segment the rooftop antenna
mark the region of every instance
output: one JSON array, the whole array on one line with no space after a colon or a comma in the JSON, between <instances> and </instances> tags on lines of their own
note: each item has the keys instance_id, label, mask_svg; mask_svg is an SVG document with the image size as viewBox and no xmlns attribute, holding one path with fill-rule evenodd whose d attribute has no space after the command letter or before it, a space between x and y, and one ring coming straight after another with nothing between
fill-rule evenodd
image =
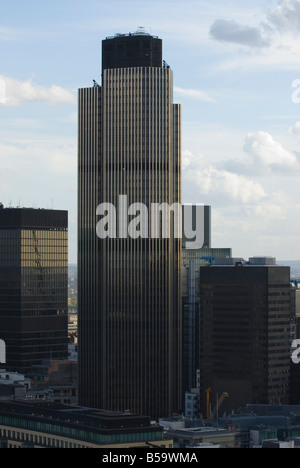
<instances>
[{"instance_id":1,"label":"rooftop antenna","mask_svg":"<svg viewBox=\"0 0 300 468\"><path fill-rule=\"evenodd\" d=\"M141 26L138 26L137 33L140 34L146 34L145 27Z\"/></svg>"}]
</instances>

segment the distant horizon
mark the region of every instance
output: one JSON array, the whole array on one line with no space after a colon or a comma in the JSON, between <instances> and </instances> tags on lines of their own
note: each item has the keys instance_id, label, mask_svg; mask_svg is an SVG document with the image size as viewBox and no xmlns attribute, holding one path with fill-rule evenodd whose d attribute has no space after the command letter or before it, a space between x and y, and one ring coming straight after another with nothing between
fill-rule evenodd
<instances>
[{"instance_id":1,"label":"distant horizon","mask_svg":"<svg viewBox=\"0 0 300 468\"><path fill-rule=\"evenodd\" d=\"M296 263L300 263L300 259L298 260L280 260L276 258L276 262L283 262ZM71 262L73 263L68 263L69 266L77 266L77 263ZM234 256L231 258L245 258L243 257L238 257ZM248 261L248 259L244 259L247 261ZM254 256L252 257L256 257L258 256Z\"/></svg>"}]
</instances>

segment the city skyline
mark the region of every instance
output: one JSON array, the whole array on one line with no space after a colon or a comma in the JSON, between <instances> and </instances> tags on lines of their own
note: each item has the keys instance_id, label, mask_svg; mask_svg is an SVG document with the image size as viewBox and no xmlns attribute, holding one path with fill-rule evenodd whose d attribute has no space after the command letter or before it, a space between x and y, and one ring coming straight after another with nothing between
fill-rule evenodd
<instances>
[{"instance_id":1,"label":"city skyline","mask_svg":"<svg viewBox=\"0 0 300 468\"><path fill-rule=\"evenodd\" d=\"M90 0L84 3L77 1L53 2L43 5L35 0L25 2L18 1L1 7L0 42L2 62L0 78L6 84L6 100L0 102L0 174L3 181L0 201L6 206L21 206L69 210L69 263L76 263L77 189L77 88L92 86L93 80L101 81L101 40L116 33L134 32L142 25L145 31L161 38L164 44L163 57L174 71L174 102L182 103L182 161L182 203L202 203L212 206L212 233L214 247L232 246L234 255L240 257L251 255L274 255L280 260L300 260L297 248L300 204L298 200L300 113L297 90L300 77L297 67L299 50L300 20L300 1L255 1L242 6L235 0L225 4L218 0L212 5L205 1L130 2L98 2Z\"/></svg>"}]
</instances>

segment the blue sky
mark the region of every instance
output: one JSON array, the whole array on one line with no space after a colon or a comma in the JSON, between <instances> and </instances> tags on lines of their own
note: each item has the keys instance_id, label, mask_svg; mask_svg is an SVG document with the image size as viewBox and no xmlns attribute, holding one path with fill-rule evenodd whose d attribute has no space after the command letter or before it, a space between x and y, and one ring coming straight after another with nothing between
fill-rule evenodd
<instances>
[{"instance_id":1,"label":"blue sky","mask_svg":"<svg viewBox=\"0 0 300 468\"><path fill-rule=\"evenodd\" d=\"M106 36L136 31L140 25L148 32L163 38L163 57L174 71L174 101L182 104L183 201L211 204L213 216L212 242L214 247L232 247L234 256L272 255L281 260L300 260L299 242L300 222L299 177L300 173L300 103L291 96L300 97L293 83L300 79L300 0L257 0L249 2L188 0L156 1L53 0L49 2L38 0L0 1L0 84L5 82L6 98L1 100L0 85L0 172L1 182L0 201L6 206L31 206L45 208L65 209L69 210L70 262L76 262L77 160L77 89L92 85L93 78L100 82L101 42Z\"/></svg>"}]
</instances>

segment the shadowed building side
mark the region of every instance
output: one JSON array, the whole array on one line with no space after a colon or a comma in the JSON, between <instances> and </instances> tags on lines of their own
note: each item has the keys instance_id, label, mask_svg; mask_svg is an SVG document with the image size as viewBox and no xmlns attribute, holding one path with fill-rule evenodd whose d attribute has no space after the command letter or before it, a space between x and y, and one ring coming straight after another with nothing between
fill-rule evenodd
<instances>
[{"instance_id":1,"label":"shadowed building side","mask_svg":"<svg viewBox=\"0 0 300 468\"><path fill-rule=\"evenodd\" d=\"M110 59L114 61L109 69L104 55L102 86L79 90L79 335L79 359L80 379L79 396L81 404L113 410L128 410L149 415L153 418L169 415L179 410L181 403L181 307L180 303L181 239L175 239L172 228L169 239L131 238L126 234L113 239L98 239L96 233L96 207L103 202L111 203L119 210L121 219L127 219L127 207L118 206L119 195L127 195L128 206L138 202L144 204L151 213L151 203L181 203L181 126L180 105L173 104L173 81L171 68L163 67L159 51L159 63L137 66L134 57L138 60L145 41L152 37L138 34L133 37L136 44L129 61L123 64L124 55ZM103 49L118 44L128 48L132 35L103 40Z\"/></svg>"}]
</instances>

